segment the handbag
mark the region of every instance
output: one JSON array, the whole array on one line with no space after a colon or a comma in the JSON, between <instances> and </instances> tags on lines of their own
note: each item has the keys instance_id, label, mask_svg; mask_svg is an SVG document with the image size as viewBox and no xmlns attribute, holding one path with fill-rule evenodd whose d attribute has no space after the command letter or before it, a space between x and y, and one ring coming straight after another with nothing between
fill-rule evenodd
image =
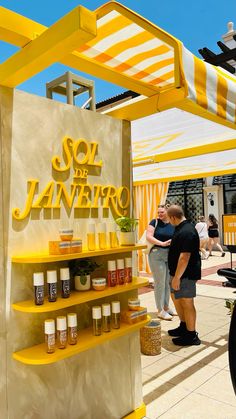
<instances>
[{"instance_id":1,"label":"handbag","mask_svg":"<svg viewBox=\"0 0 236 419\"><path fill-rule=\"evenodd\" d=\"M139 240L138 242L139 244L143 244L147 246L147 248L146 249L142 249L142 252L146 255L148 255L149 254L151 250L155 245L147 240L146 237L147 230L145 230L143 234ZM155 229L156 229L157 223L158 220L156 219L155 225Z\"/></svg>"}]
</instances>

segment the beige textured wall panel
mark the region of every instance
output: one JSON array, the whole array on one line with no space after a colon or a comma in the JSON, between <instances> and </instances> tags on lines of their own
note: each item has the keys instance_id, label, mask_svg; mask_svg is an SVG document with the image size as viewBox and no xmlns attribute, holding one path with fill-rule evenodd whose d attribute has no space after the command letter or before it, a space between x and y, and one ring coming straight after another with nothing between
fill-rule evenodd
<instances>
[{"instance_id":1,"label":"beige textured wall panel","mask_svg":"<svg viewBox=\"0 0 236 419\"><path fill-rule=\"evenodd\" d=\"M12 133L11 129L12 125L12 102L13 94L12 89L0 88L0 151L1 155L0 162L0 177L1 181L0 194L0 360L0 398L1 414L3 418L7 417L7 386L6 349L6 340L7 336L6 327L6 293L7 273L6 264L8 249L8 235L9 213L10 176L11 166L11 137Z\"/></svg>"},{"instance_id":2,"label":"beige textured wall panel","mask_svg":"<svg viewBox=\"0 0 236 419\"><path fill-rule=\"evenodd\" d=\"M21 92L14 91L13 112L8 114L8 127L2 132L6 119L2 120L1 130L2 152L6 156L4 170L6 174L8 169L8 183L3 184L3 193L0 197L0 205L7 221L5 225L1 222L1 231L3 267L6 271L6 298L4 285L0 287L1 299L0 305L4 320L1 324L0 349L1 357L4 361L4 348L7 347L7 377L6 374L6 361L1 367L0 389L6 389L7 378L7 403L4 391L0 393L1 408L8 406L8 419L114 419L119 419L137 407L142 403L140 371L140 358L138 332L110 342L73 357L48 366L31 366L22 364L12 359L12 352L40 342L44 339L43 332L43 322L45 318L77 311L79 321L79 329L91 325L91 310L92 302L52 313L38 315L15 312L10 308L11 303L33 297L32 276L34 271L42 271L46 274L47 269L58 269L67 266L66 262L34 265L20 264L11 264L10 255L25 252L37 252L46 250L49 239L57 239L59 227L73 227L76 235L86 240L86 224L91 221L100 222L106 216L106 220L114 220L110 210L104 214L101 208L97 211L83 211L77 215L73 209L69 214L62 208L60 214L49 210L33 211L27 219L22 221L12 220L11 210L16 207L24 208L27 190L27 179L39 179L39 188L41 192L48 182L54 179L51 166L51 157L62 154L62 138L67 135L75 139L82 138L99 143L97 159L103 159L103 167L99 176L89 174L88 183L112 184L118 186L130 184L130 171L128 151L130 139L129 124L95 113ZM1 117L11 106L10 89L4 93L3 110L1 106ZM126 306L127 298L132 295L137 295L135 291L117 296L121 301L122 307ZM72 170L65 182L69 188L73 174ZM122 169L122 153L128 159ZM113 299L108 298L96 301L96 305ZM5 333L5 318L8 334ZM5 284L3 276L0 285ZM2 163L0 167L3 172Z\"/></svg>"}]
</instances>

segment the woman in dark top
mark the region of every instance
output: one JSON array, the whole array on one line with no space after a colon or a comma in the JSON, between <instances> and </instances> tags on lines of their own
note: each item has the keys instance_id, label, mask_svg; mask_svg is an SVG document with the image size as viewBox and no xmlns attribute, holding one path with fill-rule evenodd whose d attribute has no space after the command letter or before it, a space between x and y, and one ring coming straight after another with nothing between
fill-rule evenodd
<instances>
[{"instance_id":1,"label":"woman in dark top","mask_svg":"<svg viewBox=\"0 0 236 419\"><path fill-rule=\"evenodd\" d=\"M218 222L214 215L213 214L209 214L208 221L208 229L209 243L208 241L209 256L212 256L212 248L214 244L221 252L221 256L224 257L225 255L225 253L222 248L219 242L219 229Z\"/></svg>"},{"instance_id":2,"label":"woman in dark top","mask_svg":"<svg viewBox=\"0 0 236 419\"><path fill-rule=\"evenodd\" d=\"M159 317L165 320L172 320L173 312L169 307L170 289L170 285L169 283L170 279L168 267L168 252L172 237L174 233L174 228L168 221L166 207L164 206L158 206L158 218L151 220L147 229L147 240L154 245L153 246L149 254L149 264L153 275L154 283L154 294Z\"/></svg>"}]
</instances>

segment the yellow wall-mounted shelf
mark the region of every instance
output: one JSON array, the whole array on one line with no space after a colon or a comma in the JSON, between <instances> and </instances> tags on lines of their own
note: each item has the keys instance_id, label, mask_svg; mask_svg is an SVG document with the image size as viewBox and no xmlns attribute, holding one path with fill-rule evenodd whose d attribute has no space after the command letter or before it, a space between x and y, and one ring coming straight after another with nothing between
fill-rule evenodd
<instances>
[{"instance_id":1,"label":"yellow wall-mounted shelf","mask_svg":"<svg viewBox=\"0 0 236 419\"><path fill-rule=\"evenodd\" d=\"M56 302L49 302L45 299L44 304L38 306L34 304L34 300L29 300L16 303L12 303L12 308L18 311L30 313L37 313L50 312L66 308L72 306L84 303L120 293L122 293L145 286L148 284L147 278L133 277L132 282L127 284L122 285L118 285L114 287L106 287L106 289L102 291L88 290L90 291L72 291L70 298L63 298L59 297Z\"/></svg>"},{"instance_id":2,"label":"yellow wall-mounted shelf","mask_svg":"<svg viewBox=\"0 0 236 419\"><path fill-rule=\"evenodd\" d=\"M63 255L49 255L48 253L34 254L25 254L12 256L11 260L15 263L47 263L51 262L64 261L88 257L99 256L114 254L130 252L132 251L145 249L147 245L140 244L136 244L132 246L121 246L114 248L109 248L102 250L98 249L94 251L84 251L80 253L69 254Z\"/></svg>"},{"instance_id":3,"label":"yellow wall-mounted shelf","mask_svg":"<svg viewBox=\"0 0 236 419\"><path fill-rule=\"evenodd\" d=\"M25 364L34 365L42 365L54 363L61 360L75 355L88 350L101 344L105 343L107 341L112 340L133 332L139 329L144 326L150 321L150 317L147 315L147 319L138 323L132 325L121 323L120 329L112 329L111 332L104 333L100 336L93 336L91 328L79 331L78 337L78 341L77 345L69 345L64 349L58 349L52 354L47 354L45 344L41 344L13 353L13 358Z\"/></svg>"}]
</instances>

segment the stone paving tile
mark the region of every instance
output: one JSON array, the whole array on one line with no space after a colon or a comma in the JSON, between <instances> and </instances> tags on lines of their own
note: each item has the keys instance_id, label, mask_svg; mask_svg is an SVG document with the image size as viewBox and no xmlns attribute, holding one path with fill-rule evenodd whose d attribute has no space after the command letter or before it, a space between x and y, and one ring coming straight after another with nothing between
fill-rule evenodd
<instances>
[{"instance_id":1,"label":"stone paving tile","mask_svg":"<svg viewBox=\"0 0 236 419\"><path fill-rule=\"evenodd\" d=\"M235 395L231 381L229 372L224 370L217 373L217 374L202 385L195 391L197 394L201 394L206 396L212 399L226 403L232 406L236 407L236 399Z\"/></svg>"},{"instance_id":2,"label":"stone paving tile","mask_svg":"<svg viewBox=\"0 0 236 419\"><path fill-rule=\"evenodd\" d=\"M170 399L171 401L171 406L186 398L190 392L190 390L182 389L184 388L174 386L170 383L163 383L160 381L159 385L156 389L150 385L148 391L148 392L144 398L144 402L146 405L146 414L148 418L153 419L159 418L159 417L170 409Z\"/></svg>"},{"instance_id":3,"label":"stone paving tile","mask_svg":"<svg viewBox=\"0 0 236 419\"><path fill-rule=\"evenodd\" d=\"M235 419L235 407L230 405L210 398L204 395L193 393L185 397L180 401L174 405L165 413L161 415L157 415L153 414L148 409L148 412L150 419L155 419L159 418L164 419L204 419Z\"/></svg>"}]
</instances>

